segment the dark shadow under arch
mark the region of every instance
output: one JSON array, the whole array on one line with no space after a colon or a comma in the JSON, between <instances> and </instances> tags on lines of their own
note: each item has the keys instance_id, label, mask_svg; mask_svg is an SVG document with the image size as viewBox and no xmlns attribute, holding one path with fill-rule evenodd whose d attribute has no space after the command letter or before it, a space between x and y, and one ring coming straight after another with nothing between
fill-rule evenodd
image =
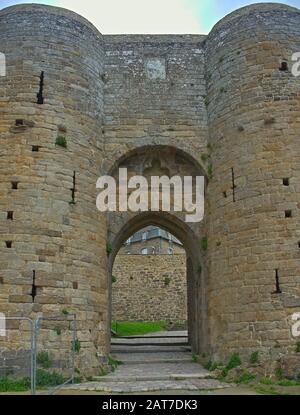
<instances>
[{"instance_id":1,"label":"dark shadow under arch","mask_svg":"<svg viewBox=\"0 0 300 415\"><path fill-rule=\"evenodd\" d=\"M176 147L171 146L167 145L141 145L140 147L136 147L128 151L119 157L109 166L108 171L104 174L112 175L115 170L123 163L128 159L135 156L139 157L144 154L153 150L157 151L162 150L168 150L172 154L177 154L183 158L187 161L200 172L205 178L206 183L208 181L208 175L206 169L201 160L197 160L191 155L185 151Z\"/></svg>"},{"instance_id":2,"label":"dark shadow under arch","mask_svg":"<svg viewBox=\"0 0 300 415\"><path fill-rule=\"evenodd\" d=\"M162 228L173 234L178 239L182 242L184 247L188 254L196 261L198 255L198 261L200 265L199 251L195 248L200 245L198 239L196 236L188 225L177 217L167 212L143 212L138 214L128 221L114 238L111 242L112 251L110 257L110 270L111 270L115 257L122 245L128 238L141 229L149 225L157 226Z\"/></svg>"}]
</instances>

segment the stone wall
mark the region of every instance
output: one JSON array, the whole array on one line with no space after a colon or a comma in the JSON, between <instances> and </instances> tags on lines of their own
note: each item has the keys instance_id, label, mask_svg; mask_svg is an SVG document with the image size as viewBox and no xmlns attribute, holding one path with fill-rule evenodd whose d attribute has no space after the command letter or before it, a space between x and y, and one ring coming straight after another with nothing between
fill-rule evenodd
<instances>
[{"instance_id":1,"label":"stone wall","mask_svg":"<svg viewBox=\"0 0 300 415\"><path fill-rule=\"evenodd\" d=\"M252 351L259 350L266 359L275 359L289 352L294 352L297 339L291 334L292 314L300 310L300 262L299 239L300 231L299 208L300 196L299 141L300 79L291 74L291 58L293 52L300 50L300 14L299 10L280 5L263 4L244 8L232 14L216 25L207 38L206 65L208 118L210 129L209 140L213 170L213 177L208 188L208 197L210 205L208 248L210 267L209 292L209 318L211 350L217 358L223 358L235 350L247 356ZM283 61L288 62L288 71L280 70ZM276 273L280 287L277 293Z\"/></svg>"},{"instance_id":2,"label":"stone wall","mask_svg":"<svg viewBox=\"0 0 300 415\"><path fill-rule=\"evenodd\" d=\"M119 321L165 321L172 327L186 327L187 317L187 292L186 269L186 256L182 254L176 255L119 255L116 258L113 270L113 275L117 281L113 283L112 294L112 319Z\"/></svg>"},{"instance_id":3,"label":"stone wall","mask_svg":"<svg viewBox=\"0 0 300 415\"><path fill-rule=\"evenodd\" d=\"M258 349L271 359L294 351L296 340L291 334L292 316L300 308L299 207L299 148L300 77L291 76L291 53L300 51L300 11L280 4L259 4L238 10L218 23L208 36L103 36L85 19L69 11L40 5L20 5L0 11L1 52L6 54L7 73L0 81L0 312L34 318L41 315L61 314L63 310L76 313L81 344L78 365L87 373L98 371L100 356L108 356L110 340L110 272L114 257L126 239L136 231L148 225L161 226L181 240L187 253L188 315L190 338L194 352L210 354L214 359L223 359L235 350L247 355ZM148 214L114 213L107 216L96 211L96 182L100 174L114 172L121 166L129 168L130 173L150 175L155 172L204 175L206 179L206 206L204 222L200 224L185 224L184 214L155 212ZM0 338L1 348L16 349L17 327L8 339ZM44 350L51 349L53 336L44 331ZM55 144L58 139L66 139L67 148ZM289 70L282 70L282 62L287 62Z\"/></svg>"},{"instance_id":4,"label":"stone wall","mask_svg":"<svg viewBox=\"0 0 300 415\"><path fill-rule=\"evenodd\" d=\"M9 316L27 316L34 319L42 315L62 315L63 310L77 315L78 335L82 349L78 364L86 371L98 370L99 363L95 353L105 354L108 349L107 340L107 278L106 227L105 217L95 209L95 186L102 160L103 84L101 74L104 70L104 54L101 42L101 34L89 23L72 12L41 6L25 5L0 11L1 52L6 54L7 77L0 77L0 177L0 264L0 311ZM7 339L0 337L1 347L19 348L17 327ZM50 332L44 331L44 350L51 350L54 345ZM56 145L57 137L65 137L67 144L66 148ZM74 202L71 190L74 186L74 171L76 192ZM25 331L26 341L31 333Z\"/></svg>"},{"instance_id":5,"label":"stone wall","mask_svg":"<svg viewBox=\"0 0 300 415\"><path fill-rule=\"evenodd\" d=\"M105 87L104 108L105 116L106 162L108 167L130 151L140 147L152 145L164 145L183 150L196 159L201 163L201 151L206 153L207 135L207 116L205 104L205 98L206 94L204 50L203 43L205 36L179 35L112 35L104 36L105 46L105 69L107 76Z\"/></svg>"}]
</instances>

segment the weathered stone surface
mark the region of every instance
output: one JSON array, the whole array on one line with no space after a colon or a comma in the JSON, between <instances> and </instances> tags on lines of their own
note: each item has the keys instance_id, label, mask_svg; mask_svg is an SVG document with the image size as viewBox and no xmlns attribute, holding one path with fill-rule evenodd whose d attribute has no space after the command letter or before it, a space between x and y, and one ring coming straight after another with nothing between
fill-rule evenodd
<instances>
[{"instance_id":1,"label":"weathered stone surface","mask_svg":"<svg viewBox=\"0 0 300 415\"><path fill-rule=\"evenodd\" d=\"M293 355L282 357L280 363L281 361L281 367L283 371L284 376L287 378L294 379L298 379L298 378L300 371L300 354L298 355Z\"/></svg>"},{"instance_id":2,"label":"weathered stone surface","mask_svg":"<svg viewBox=\"0 0 300 415\"><path fill-rule=\"evenodd\" d=\"M187 320L187 292L186 269L186 257L184 254L166 255L129 255L124 253L117 256L114 265L113 274L117 281L113 283L112 294L112 319L118 321L165 321L172 327L185 327Z\"/></svg>"},{"instance_id":3,"label":"weathered stone surface","mask_svg":"<svg viewBox=\"0 0 300 415\"><path fill-rule=\"evenodd\" d=\"M0 11L1 52L6 54L8 74L0 79L0 277L0 311L10 315L25 315L35 318L37 313L48 315L60 313L64 309L76 313L82 345L77 363L86 373L99 371L99 356L108 356L110 337L110 275L116 253L126 239L135 231L149 224L165 227L185 244L187 255L188 324L193 351L212 355L215 360L225 360L235 350L247 358L256 349L267 358L294 353L295 341L291 334L292 314L299 311L298 301L283 300L300 297L299 220L300 165L299 126L299 78L291 74L291 53L300 51L300 11L277 3L248 6L233 13L218 23L208 36L142 36L137 35L103 36L85 19L69 11L38 5L21 5ZM155 172L172 175L205 175L207 184L204 222L200 224L187 224L181 212L143 214L130 212L104 215L95 208L96 182L100 174L115 174L119 167L128 167L130 173L150 175ZM10 333L6 342L0 337L0 347L20 347L16 334ZM35 304L29 296L35 269L38 284ZM36 101L44 71L43 106ZM52 337L46 333L43 339L45 350L53 347ZM55 144L60 135L67 140L67 148ZM276 293L276 269L283 296ZM74 171L76 175L75 205L72 196ZM288 71L279 70L283 61L288 62ZM7 220L7 212L14 212L14 219ZM107 247L110 243L112 251L108 258Z\"/></svg>"}]
</instances>

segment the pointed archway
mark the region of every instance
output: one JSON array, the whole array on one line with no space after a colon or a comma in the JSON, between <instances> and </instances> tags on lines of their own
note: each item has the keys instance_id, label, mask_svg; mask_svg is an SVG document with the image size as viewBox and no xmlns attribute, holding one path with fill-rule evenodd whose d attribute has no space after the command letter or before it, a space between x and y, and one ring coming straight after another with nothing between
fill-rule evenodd
<instances>
[{"instance_id":1,"label":"pointed archway","mask_svg":"<svg viewBox=\"0 0 300 415\"><path fill-rule=\"evenodd\" d=\"M205 252L201 248L201 240L205 234L203 222L197 223L187 223L184 219L185 215L180 212L147 211L149 212L109 212L108 217L108 243L110 247L108 276L109 296L108 332L110 337L111 311L111 291L112 271L115 258L120 248L131 235L149 225L158 226L172 234L182 242L187 254L187 262L186 266L187 274L188 322L189 340L194 353L205 353L209 344L207 322L207 268ZM114 163L109 174L117 177L119 168L127 168L129 174L142 175L166 175L170 177L175 176L207 176L202 166L189 155L180 150L164 146L150 146L132 150Z\"/></svg>"}]
</instances>

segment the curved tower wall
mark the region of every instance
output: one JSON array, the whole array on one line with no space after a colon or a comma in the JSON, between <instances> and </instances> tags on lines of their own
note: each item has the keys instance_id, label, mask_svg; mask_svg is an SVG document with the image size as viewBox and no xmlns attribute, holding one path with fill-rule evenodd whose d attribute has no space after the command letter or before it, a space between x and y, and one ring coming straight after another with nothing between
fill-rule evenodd
<instances>
[{"instance_id":1,"label":"curved tower wall","mask_svg":"<svg viewBox=\"0 0 300 415\"><path fill-rule=\"evenodd\" d=\"M0 77L0 196L0 265L0 311L9 316L24 315L35 318L41 315L63 315L76 312L79 339L81 347L80 360L78 366L92 372L99 362L95 355L107 354L107 279L106 226L105 219L96 209L96 181L99 176L102 159L103 69L104 61L101 35L89 22L72 12L51 7L26 5L5 9L0 12L0 28L1 50L6 56L7 72L5 77ZM53 331L41 333L44 351L62 348L59 336ZM36 296L32 299L33 270L36 276L35 282ZM68 148L56 144L57 140L63 143L65 138ZM13 212L13 220L8 219L8 212ZM72 196L75 174L75 191Z\"/></svg>"},{"instance_id":2,"label":"curved tower wall","mask_svg":"<svg viewBox=\"0 0 300 415\"><path fill-rule=\"evenodd\" d=\"M283 352L294 351L297 339L291 336L292 313L299 311L300 301L300 252L299 248L300 232L299 208L300 194L300 148L299 143L300 79L291 74L291 54L300 50L300 11L283 5L269 4L246 7L233 13L217 24L207 38L206 49L207 104L210 136L209 148L211 153L213 169L213 177L209 185L208 194L210 207L209 222L210 270L208 307L211 349L216 358L223 358L235 350L245 355L257 350L263 352L266 358L276 356ZM281 294L276 292L276 271L279 278ZM288 71L278 70L284 61L288 62ZM283 183L283 179L289 179L289 185Z\"/></svg>"}]
</instances>

